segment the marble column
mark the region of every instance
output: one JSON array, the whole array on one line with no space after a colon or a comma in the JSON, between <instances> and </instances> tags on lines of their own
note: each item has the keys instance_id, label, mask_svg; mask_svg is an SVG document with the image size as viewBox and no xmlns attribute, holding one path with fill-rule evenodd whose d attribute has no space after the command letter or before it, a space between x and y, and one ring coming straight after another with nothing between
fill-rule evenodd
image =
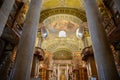
<instances>
[{"instance_id":1,"label":"marble column","mask_svg":"<svg viewBox=\"0 0 120 80\"><path fill-rule=\"evenodd\" d=\"M36 72L37 66L38 57L34 55L33 60L32 68L31 73L31 77L35 77L34 78L38 76L36 73L37 71Z\"/></svg>"},{"instance_id":2,"label":"marble column","mask_svg":"<svg viewBox=\"0 0 120 80\"><path fill-rule=\"evenodd\" d=\"M120 80L114 61L113 55L109 45L107 39L104 28L102 24L102 22L100 14L98 10L98 9L97 5L96 0L84 0L86 12L88 24L89 31L91 36L93 49L96 63L98 74L99 80Z\"/></svg>"},{"instance_id":3,"label":"marble column","mask_svg":"<svg viewBox=\"0 0 120 80\"><path fill-rule=\"evenodd\" d=\"M41 1L43 0L31 0L30 6L27 14L26 20L23 27L23 31L18 47L17 56L16 54L16 59L14 67L13 74L14 75L12 79L10 80L30 80L30 76L31 72L32 63L34 51L35 42L37 31L38 26L39 22L40 15L40 11Z\"/></svg>"},{"instance_id":4,"label":"marble column","mask_svg":"<svg viewBox=\"0 0 120 80\"><path fill-rule=\"evenodd\" d=\"M58 71L57 80L59 80L60 76L60 74L59 63L57 69Z\"/></svg>"},{"instance_id":5,"label":"marble column","mask_svg":"<svg viewBox=\"0 0 120 80\"><path fill-rule=\"evenodd\" d=\"M67 63L66 74L67 80L68 80L69 74L68 76L68 71L69 67Z\"/></svg>"},{"instance_id":6,"label":"marble column","mask_svg":"<svg viewBox=\"0 0 120 80\"><path fill-rule=\"evenodd\" d=\"M4 0L4 1L0 9L0 36L1 36L5 26L10 13L12 9L15 2L15 0Z\"/></svg>"}]
</instances>

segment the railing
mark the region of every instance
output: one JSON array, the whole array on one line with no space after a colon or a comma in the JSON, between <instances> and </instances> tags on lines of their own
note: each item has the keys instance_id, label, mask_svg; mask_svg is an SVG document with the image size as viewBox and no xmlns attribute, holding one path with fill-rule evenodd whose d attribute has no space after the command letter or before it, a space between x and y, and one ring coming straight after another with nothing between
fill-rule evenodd
<instances>
[{"instance_id":1,"label":"railing","mask_svg":"<svg viewBox=\"0 0 120 80\"><path fill-rule=\"evenodd\" d=\"M15 22L14 25L15 26L11 29L14 31L19 38L22 34L22 29L23 29L22 25L20 25Z\"/></svg>"},{"instance_id":2,"label":"railing","mask_svg":"<svg viewBox=\"0 0 120 80\"><path fill-rule=\"evenodd\" d=\"M17 16L19 13L20 8L23 6L23 3L21 3L16 1L13 7L13 9L12 9L7 21L6 27L8 27L12 29L19 38L22 32L22 25L19 25L16 21Z\"/></svg>"},{"instance_id":3,"label":"railing","mask_svg":"<svg viewBox=\"0 0 120 80\"><path fill-rule=\"evenodd\" d=\"M104 5L109 13L112 20L113 20L114 26L119 27L120 27L120 22L119 24L120 20L120 13L118 9L117 8L116 3L115 5L115 0L103 0Z\"/></svg>"}]
</instances>

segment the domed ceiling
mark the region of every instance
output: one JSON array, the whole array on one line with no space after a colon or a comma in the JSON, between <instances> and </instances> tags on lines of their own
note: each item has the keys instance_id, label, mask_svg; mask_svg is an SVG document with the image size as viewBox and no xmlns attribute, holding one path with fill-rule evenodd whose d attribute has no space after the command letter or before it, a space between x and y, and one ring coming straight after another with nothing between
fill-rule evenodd
<instances>
[{"instance_id":1,"label":"domed ceiling","mask_svg":"<svg viewBox=\"0 0 120 80\"><path fill-rule=\"evenodd\" d=\"M58 14L68 14L76 16L82 20L82 21L86 21L85 11L84 8L85 10L83 0L43 0L41 8L41 17L40 22L44 21L44 19L48 18L50 16Z\"/></svg>"},{"instance_id":2,"label":"domed ceiling","mask_svg":"<svg viewBox=\"0 0 120 80\"><path fill-rule=\"evenodd\" d=\"M56 60L60 59L65 60L72 59L72 54L75 53L81 52L81 51L84 47L82 40L77 38L76 35L76 31L79 27L83 27L84 26L80 26L84 23L82 22L86 22L86 18L84 5L83 0L43 0L41 10L40 22L43 23L48 32L48 34L47 38L43 38L42 44L41 46L45 51L50 53L53 54L53 59L57 59ZM59 32L61 31L65 31L65 37L59 37Z\"/></svg>"}]
</instances>

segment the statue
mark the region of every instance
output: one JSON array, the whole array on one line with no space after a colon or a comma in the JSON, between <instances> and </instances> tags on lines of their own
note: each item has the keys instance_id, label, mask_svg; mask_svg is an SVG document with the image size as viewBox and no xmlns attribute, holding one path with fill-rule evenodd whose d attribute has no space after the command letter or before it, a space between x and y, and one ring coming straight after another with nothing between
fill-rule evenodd
<instances>
[{"instance_id":1,"label":"statue","mask_svg":"<svg viewBox=\"0 0 120 80\"><path fill-rule=\"evenodd\" d=\"M60 79L61 80L67 80L65 74L65 70L61 70Z\"/></svg>"}]
</instances>

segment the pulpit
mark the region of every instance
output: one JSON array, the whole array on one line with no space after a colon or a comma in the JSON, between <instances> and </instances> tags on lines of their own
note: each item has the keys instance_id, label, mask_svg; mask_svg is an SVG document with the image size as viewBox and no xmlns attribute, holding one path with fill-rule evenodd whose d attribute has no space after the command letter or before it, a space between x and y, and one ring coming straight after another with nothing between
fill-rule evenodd
<instances>
[{"instance_id":1,"label":"pulpit","mask_svg":"<svg viewBox=\"0 0 120 80\"><path fill-rule=\"evenodd\" d=\"M92 46L84 48L81 54L82 56L82 60L86 62L87 64L87 70L89 79L94 78L96 78L96 80L98 79L97 71L94 58Z\"/></svg>"},{"instance_id":2,"label":"pulpit","mask_svg":"<svg viewBox=\"0 0 120 80\"><path fill-rule=\"evenodd\" d=\"M53 70L48 69L47 71L46 69L46 80L51 80L53 76L52 77Z\"/></svg>"}]
</instances>

